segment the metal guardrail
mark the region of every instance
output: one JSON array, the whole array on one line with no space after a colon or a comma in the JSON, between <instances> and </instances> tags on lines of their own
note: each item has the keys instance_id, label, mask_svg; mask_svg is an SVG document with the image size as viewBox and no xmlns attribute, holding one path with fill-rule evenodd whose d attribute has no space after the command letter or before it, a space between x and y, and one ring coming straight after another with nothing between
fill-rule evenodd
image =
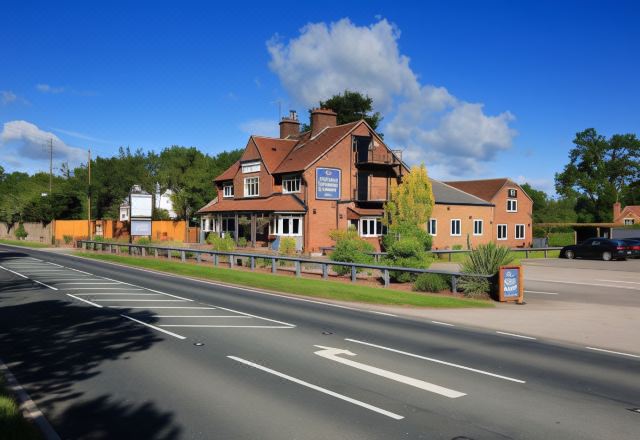
<instances>
[{"instance_id":1,"label":"metal guardrail","mask_svg":"<svg viewBox=\"0 0 640 440\"><path fill-rule=\"evenodd\" d=\"M384 283L384 287L388 287L390 283L390 272L400 272L420 274L427 273L439 274L451 277L451 292L457 292L457 284L458 278L465 276L480 277L489 279L494 275L474 274L437 270L412 268L333 261L327 261L308 258L291 257L276 255L218 251L159 246L122 243L115 243L87 240L77 240L77 246L87 250L100 250L120 254L121 248L125 247L130 255L137 251L142 256L152 255L158 259L162 252L171 261L173 252L178 252L182 262L186 262L188 253L194 254L196 261L200 264L203 255L212 255L214 267L219 265L221 257L229 257L229 267L232 268L237 265L237 258L249 258L249 269L256 270L256 259L270 260L272 273L277 273L278 263L282 261L294 262L296 276L301 277L302 263L320 265L322 270L322 280L328 279L329 273L329 266L341 266L350 268L351 282L356 283L358 269L368 269L381 271Z\"/></svg>"},{"instance_id":2,"label":"metal guardrail","mask_svg":"<svg viewBox=\"0 0 640 440\"><path fill-rule=\"evenodd\" d=\"M548 251L558 251L562 249L562 247L545 247L543 248L511 248L510 250L513 252L525 252L525 258L528 258L530 252L544 252L544 258L548 258ZM460 254L469 253L473 250L433 250L428 252L435 255L448 255L448 261L451 262L453 254ZM380 261L388 253L384 252L373 252L368 254L373 256L376 262ZM334 249L331 247L324 247L320 249L325 253Z\"/></svg>"}]
</instances>

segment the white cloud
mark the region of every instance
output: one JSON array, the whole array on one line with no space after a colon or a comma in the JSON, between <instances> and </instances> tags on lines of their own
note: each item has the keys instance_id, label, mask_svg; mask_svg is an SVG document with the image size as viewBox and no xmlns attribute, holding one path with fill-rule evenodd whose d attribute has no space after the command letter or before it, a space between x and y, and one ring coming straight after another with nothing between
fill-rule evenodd
<instances>
[{"instance_id":1,"label":"white cloud","mask_svg":"<svg viewBox=\"0 0 640 440\"><path fill-rule=\"evenodd\" d=\"M274 120L266 119L253 119L248 121L247 121L240 124L239 127L241 131L248 135L256 135L272 137L279 137L279 128L278 121Z\"/></svg>"},{"instance_id":2,"label":"white cloud","mask_svg":"<svg viewBox=\"0 0 640 440\"><path fill-rule=\"evenodd\" d=\"M365 93L372 97L376 108L387 116L381 129L392 147L404 149L406 158L411 162L425 161L432 175L439 177L471 172L482 173L487 161L493 160L497 153L510 148L517 133L509 125L516 118L508 111L495 115L486 115L482 103L470 103L452 95L446 88L422 83L410 67L410 58L401 53L398 46L399 30L384 18L369 26L357 26L346 18L330 24L322 23L309 24L300 29L300 35L286 42L277 35L267 42L267 48L271 56L269 66L278 76L284 88L298 104L308 107L317 105L319 101L348 89Z\"/></svg>"},{"instance_id":3,"label":"white cloud","mask_svg":"<svg viewBox=\"0 0 640 440\"><path fill-rule=\"evenodd\" d=\"M85 151L75 147L69 146L54 134L40 129L36 125L26 121L20 120L16 120L4 123L3 129L0 135L0 145L3 151L2 155L8 157L13 156L13 159L19 161L36 161L49 159L49 152L48 148L49 142L53 142L53 159L68 161L72 164L80 163L85 157Z\"/></svg>"},{"instance_id":4,"label":"white cloud","mask_svg":"<svg viewBox=\"0 0 640 440\"><path fill-rule=\"evenodd\" d=\"M18 98L16 94L11 91L0 91L0 100L4 106L5 105L6 105L16 101L17 99Z\"/></svg>"},{"instance_id":5,"label":"white cloud","mask_svg":"<svg viewBox=\"0 0 640 440\"><path fill-rule=\"evenodd\" d=\"M76 131L68 130L60 128L52 127L52 130L60 133L65 134L74 138L88 141L93 142L107 144L116 144L119 142L116 142L95 137L82 133Z\"/></svg>"},{"instance_id":6,"label":"white cloud","mask_svg":"<svg viewBox=\"0 0 640 440\"><path fill-rule=\"evenodd\" d=\"M65 91L65 87L54 87L48 84L42 84L42 83L36 85L36 89L41 92L44 93L57 94L61 93Z\"/></svg>"}]
</instances>

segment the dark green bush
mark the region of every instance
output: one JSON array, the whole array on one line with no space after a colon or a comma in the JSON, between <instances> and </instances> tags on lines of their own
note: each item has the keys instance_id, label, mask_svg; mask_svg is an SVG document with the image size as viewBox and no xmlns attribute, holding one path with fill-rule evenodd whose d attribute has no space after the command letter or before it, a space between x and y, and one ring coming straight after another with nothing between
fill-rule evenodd
<instances>
[{"instance_id":1,"label":"dark green bush","mask_svg":"<svg viewBox=\"0 0 640 440\"><path fill-rule=\"evenodd\" d=\"M22 240L26 238L28 235L28 234L25 229L23 224L21 222L18 226L18 227L15 232L15 235L18 240Z\"/></svg>"},{"instance_id":2,"label":"dark green bush","mask_svg":"<svg viewBox=\"0 0 640 440\"><path fill-rule=\"evenodd\" d=\"M383 237L383 245L388 255L383 259L383 264L392 266L427 269L430 265L432 260L428 253L431 248L431 236L424 230L418 226L408 225L402 225L400 226L390 227L388 234ZM410 273L398 271L390 271L390 276L393 281L400 282L407 282L414 281L417 275Z\"/></svg>"},{"instance_id":3,"label":"dark green bush","mask_svg":"<svg viewBox=\"0 0 640 440\"><path fill-rule=\"evenodd\" d=\"M413 290L419 291L430 292L438 292L450 289L449 277L445 275L439 274L429 273L419 274L414 283Z\"/></svg>"},{"instance_id":4,"label":"dark green bush","mask_svg":"<svg viewBox=\"0 0 640 440\"><path fill-rule=\"evenodd\" d=\"M549 244L550 247L554 247L565 246L574 244L575 237L573 232L554 232L548 234Z\"/></svg>"},{"instance_id":5,"label":"dark green bush","mask_svg":"<svg viewBox=\"0 0 640 440\"><path fill-rule=\"evenodd\" d=\"M333 234L337 239L335 247L329 257L333 261L367 264L373 264L374 258L371 254L375 249L373 245L367 241L360 238L355 230L350 230L346 233L342 234ZM339 275L344 275L351 272L350 267L337 265L332 268ZM362 269L357 270L359 273Z\"/></svg>"}]
</instances>

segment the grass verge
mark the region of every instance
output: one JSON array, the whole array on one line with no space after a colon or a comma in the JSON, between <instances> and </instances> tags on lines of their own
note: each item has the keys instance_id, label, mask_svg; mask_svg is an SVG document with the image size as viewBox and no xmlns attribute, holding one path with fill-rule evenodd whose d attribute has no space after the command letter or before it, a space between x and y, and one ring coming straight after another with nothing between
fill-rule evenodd
<instances>
[{"instance_id":1,"label":"grass verge","mask_svg":"<svg viewBox=\"0 0 640 440\"><path fill-rule=\"evenodd\" d=\"M0 372L0 437L4 440L34 440L41 439L39 432L31 423L24 419L18 405L13 396L6 387L4 380Z\"/></svg>"},{"instance_id":2,"label":"grass verge","mask_svg":"<svg viewBox=\"0 0 640 440\"><path fill-rule=\"evenodd\" d=\"M44 243L19 240L0 239L0 244L5 244L25 247L32 248L45 248L50 247L52 246Z\"/></svg>"},{"instance_id":3,"label":"grass verge","mask_svg":"<svg viewBox=\"0 0 640 440\"><path fill-rule=\"evenodd\" d=\"M339 282L297 278L285 275L277 275L253 272L185 263L159 260L148 258L121 256L110 254L95 254L87 252L76 252L73 254L98 260L107 261L180 275L187 276L279 292L336 300L389 305L446 308L493 307L492 302L445 296L429 295L421 293L404 292L390 289L386 289Z\"/></svg>"},{"instance_id":4,"label":"grass verge","mask_svg":"<svg viewBox=\"0 0 640 440\"><path fill-rule=\"evenodd\" d=\"M511 252L510 255L515 259L509 264L517 265L521 264L521 261L525 259L553 258L558 258L560 251L558 250L547 251L547 256L546 258L543 251L529 251L529 256L527 257L525 256L525 252L519 251L515 252ZM451 254L451 262L462 263L465 259L468 254L466 253L458 253L456 254ZM434 260L436 262L449 262L449 255L445 254L438 259Z\"/></svg>"}]
</instances>

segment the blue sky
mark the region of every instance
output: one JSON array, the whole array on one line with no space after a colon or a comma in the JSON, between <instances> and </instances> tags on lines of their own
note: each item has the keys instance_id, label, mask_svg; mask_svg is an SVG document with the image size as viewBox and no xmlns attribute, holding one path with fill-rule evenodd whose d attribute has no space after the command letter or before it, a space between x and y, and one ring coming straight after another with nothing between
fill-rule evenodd
<instances>
[{"instance_id":1,"label":"blue sky","mask_svg":"<svg viewBox=\"0 0 640 440\"><path fill-rule=\"evenodd\" d=\"M557 2L471 1L428 3L417 6L416 2L222 2L83 2L24 2L5 5L0 35L0 164L8 171L48 169L48 156L42 144L54 134L57 167L62 161L81 162L88 147L98 155L113 155L119 146L159 150L172 144L195 146L209 153L245 146L248 134L276 134L279 104L283 114L291 108L306 116L306 108L329 94L347 88L369 93L385 116L381 129L392 148L403 148L410 163L425 162L433 177L459 179L508 176L552 192L554 173L563 169L574 133L590 126L605 134L637 132L640 119L640 32L636 19L640 10L637 2Z\"/></svg>"}]
</instances>

